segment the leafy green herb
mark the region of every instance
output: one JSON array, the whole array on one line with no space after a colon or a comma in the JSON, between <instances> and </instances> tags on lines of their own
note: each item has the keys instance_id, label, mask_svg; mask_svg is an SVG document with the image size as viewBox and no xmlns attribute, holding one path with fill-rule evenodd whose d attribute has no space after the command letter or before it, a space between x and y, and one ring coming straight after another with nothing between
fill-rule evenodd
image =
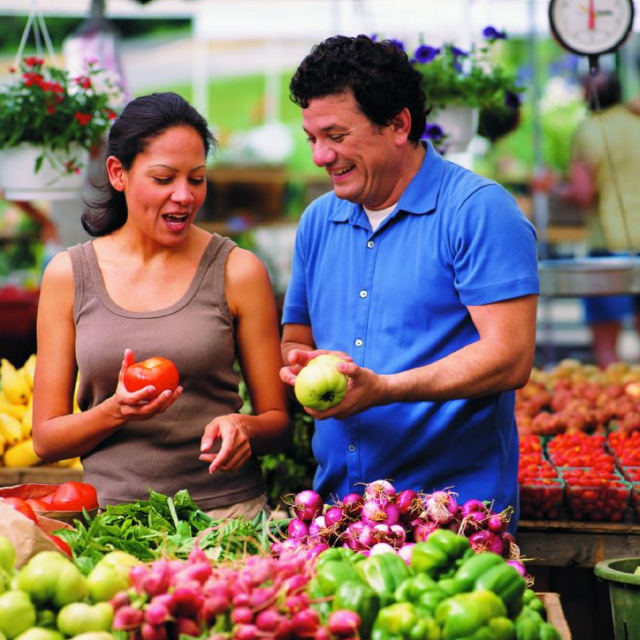
<instances>
[{"instance_id":1,"label":"leafy green herb","mask_svg":"<svg viewBox=\"0 0 640 640\"><path fill-rule=\"evenodd\" d=\"M85 511L85 523L75 520L75 530L62 529L56 533L71 546L76 563L86 575L104 555L114 550L123 550L146 562L162 557L187 558L198 538L198 547L212 560L235 559L246 555L267 552L272 542L285 537L287 520L269 520L263 511L252 521L242 518L222 520L214 520L201 511L185 489L172 498L150 490L149 499L116 506L107 506L106 510L91 519Z\"/></svg>"}]
</instances>

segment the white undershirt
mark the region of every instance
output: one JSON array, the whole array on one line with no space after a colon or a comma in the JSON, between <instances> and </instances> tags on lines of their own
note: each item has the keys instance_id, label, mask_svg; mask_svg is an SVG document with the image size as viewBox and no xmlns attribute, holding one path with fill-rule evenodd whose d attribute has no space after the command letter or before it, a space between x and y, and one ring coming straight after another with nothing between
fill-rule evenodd
<instances>
[{"instance_id":1,"label":"white undershirt","mask_svg":"<svg viewBox=\"0 0 640 640\"><path fill-rule=\"evenodd\" d=\"M384 219L396 208L397 202L392 205L384 209L380 210L371 210L363 206L366 214L369 220L373 231L377 231L376 230Z\"/></svg>"}]
</instances>

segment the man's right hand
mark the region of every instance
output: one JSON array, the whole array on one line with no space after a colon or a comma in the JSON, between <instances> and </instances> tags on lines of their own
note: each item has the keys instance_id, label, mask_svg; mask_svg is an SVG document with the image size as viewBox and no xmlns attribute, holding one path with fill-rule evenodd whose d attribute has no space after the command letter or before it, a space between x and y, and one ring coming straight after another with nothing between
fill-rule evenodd
<instances>
[{"instance_id":1,"label":"man's right hand","mask_svg":"<svg viewBox=\"0 0 640 640\"><path fill-rule=\"evenodd\" d=\"M340 351L333 351L322 349L309 350L293 349L289 352L288 357L290 364L289 366L285 366L280 369L280 377L283 382L294 387L297 375L303 367L307 365L309 361L320 355L327 354L331 354L350 362L352 361L352 357L345 353Z\"/></svg>"}]
</instances>

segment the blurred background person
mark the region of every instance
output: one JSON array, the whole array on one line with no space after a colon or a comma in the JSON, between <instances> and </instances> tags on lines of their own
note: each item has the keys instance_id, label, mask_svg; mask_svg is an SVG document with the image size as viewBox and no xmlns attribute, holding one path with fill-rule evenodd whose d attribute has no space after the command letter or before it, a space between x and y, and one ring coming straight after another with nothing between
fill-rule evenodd
<instances>
[{"instance_id":1,"label":"blurred background person","mask_svg":"<svg viewBox=\"0 0 640 640\"><path fill-rule=\"evenodd\" d=\"M626 254L640 247L640 183L637 172L640 165L640 95L628 102L623 102L620 80L614 72L608 71L587 76L584 81L584 96L589 113L579 125L572 141L572 157L566 182L555 185L551 191L557 198L578 205L587 215L587 244L590 257L599 257ZM602 368L621 359L618 353L618 342L624 320L633 316L635 329L640 334L640 296L617 295L613 296L595 296L584 299L585 321L592 331L594 356L597 364Z\"/></svg>"}]
</instances>

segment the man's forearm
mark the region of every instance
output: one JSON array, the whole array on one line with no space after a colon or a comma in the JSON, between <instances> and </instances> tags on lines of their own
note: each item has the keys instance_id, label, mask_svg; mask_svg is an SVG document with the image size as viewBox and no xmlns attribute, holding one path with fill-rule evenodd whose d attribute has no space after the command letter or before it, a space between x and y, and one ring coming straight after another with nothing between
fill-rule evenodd
<instances>
[{"instance_id":1,"label":"man's forearm","mask_svg":"<svg viewBox=\"0 0 640 640\"><path fill-rule=\"evenodd\" d=\"M509 345L480 340L438 361L426 366L382 377L383 404L398 402L437 401L485 396L521 387L525 384L529 377L533 358L533 349L530 357L515 355Z\"/></svg>"}]
</instances>

